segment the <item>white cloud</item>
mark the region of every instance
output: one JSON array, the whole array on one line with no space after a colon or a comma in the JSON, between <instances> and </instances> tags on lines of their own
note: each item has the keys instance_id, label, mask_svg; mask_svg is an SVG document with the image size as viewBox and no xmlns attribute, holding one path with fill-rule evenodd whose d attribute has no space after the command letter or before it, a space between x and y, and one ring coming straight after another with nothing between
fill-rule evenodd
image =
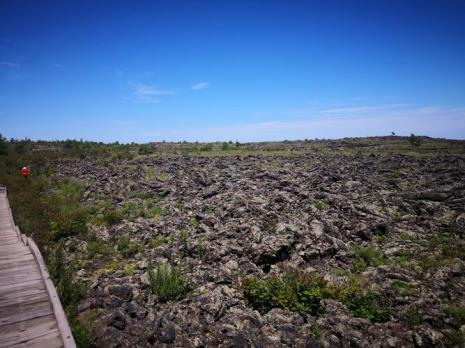
<instances>
[{"instance_id":1,"label":"white cloud","mask_svg":"<svg viewBox=\"0 0 465 348\"><path fill-rule=\"evenodd\" d=\"M200 82L195 84L190 88L193 90L199 90L207 88L209 85L209 83L207 82Z\"/></svg>"},{"instance_id":2,"label":"white cloud","mask_svg":"<svg viewBox=\"0 0 465 348\"><path fill-rule=\"evenodd\" d=\"M17 68L21 66L19 63L10 62L6 61L2 61L1 60L0 65L6 66L12 68Z\"/></svg>"},{"instance_id":3,"label":"white cloud","mask_svg":"<svg viewBox=\"0 0 465 348\"><path fill-rule=\"evenodd\" d=\"M459 139L465 139L465 107L425 106L427 107L417 107L375 108L360 115L352 116L347 116L344 109L340 114L330 115L318 113L305 119L282 121L272 120L265 122L207 127L189 130L177 130L142 135L172 140L211 141L236 139L242 141L292 140L310 138L331 138L358 137L382 135L388 135L393 131L399 135L408 135L412 133L422 135Z\"/></svg>"},{"instance_id":4,"label":"white cloud","mask_svg":"<svg viewBox=\"0 0 465 348\"><path fill-rule=\"evenodd\" d=\"M160 96L173 95L176 93L174 91L161 89L155 86L141 83L134 83L132 87L133 89L132 93L134 101L141 103L157 103L161 101Z\"/></svg>"}]
</instances>

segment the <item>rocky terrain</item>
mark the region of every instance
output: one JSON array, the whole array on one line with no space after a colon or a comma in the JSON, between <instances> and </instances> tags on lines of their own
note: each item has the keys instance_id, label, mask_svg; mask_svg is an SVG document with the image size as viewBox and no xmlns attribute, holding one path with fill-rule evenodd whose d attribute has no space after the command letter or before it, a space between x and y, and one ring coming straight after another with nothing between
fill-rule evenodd
<instances>
[{"instance_id":1,"label":"rocky terrain","mask_svg":"<svg viewBox=\"0 0 465 348\"><path fill-rule=\"evenodd\" d=\"M427 347L465 346L465 157L442 150L430 154L375 151L346 153L347 144L328 142L315 150L280 153L250 152L215 155L148 155L125 159L86 158L58 160L55 178L71 177L84 188L84 204L93 214L88 225L92 238L68 237L65 244L66 260L77 265L77 279L89 287L87 298L79 304L80 317L94 317L93 330L98 347L135 347L158 346L197 347ZM300 310L272 298L254 298L258 290L244 285L252 279L265 288L267 279L281 280L290 272L313 275L320 279L324 291L315 297L318 310ZM177 299L164 301L151 290L151 269L167 263L182 273L187 285L185 293ZM361 293L360 302L351 301ZM336 147L342 151L325 151ZM297 146L305 150L305 142Z\"/></svg>"}]
</instances>

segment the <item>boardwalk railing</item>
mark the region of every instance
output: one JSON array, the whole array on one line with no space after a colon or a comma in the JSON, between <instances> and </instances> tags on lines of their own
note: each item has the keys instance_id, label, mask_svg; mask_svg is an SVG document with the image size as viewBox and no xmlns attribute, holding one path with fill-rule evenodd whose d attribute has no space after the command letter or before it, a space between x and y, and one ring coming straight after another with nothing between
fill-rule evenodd
<instances>
[{"instance_id":1,"label":"boardwalk railing","mask_svg":"<svg viewBox=\"0 0 465 348\"><path fill-rule=\"evenodd\" d=\"M4 193L6 198L6 203L10 221L11 221L11 226L14 226L16 234L19 240L23 245L28 247L33 255L36 262L40 270L41 276L47 291L60 334L65 348L75 348L76 346L73 336L59 298L52 280L48 272L46 265L39 249L36 244L32 239L21 233L19 227L15 225L14 220L7 196L7 188L0 184L0 193Z\"/></svg>"}]
</instances>

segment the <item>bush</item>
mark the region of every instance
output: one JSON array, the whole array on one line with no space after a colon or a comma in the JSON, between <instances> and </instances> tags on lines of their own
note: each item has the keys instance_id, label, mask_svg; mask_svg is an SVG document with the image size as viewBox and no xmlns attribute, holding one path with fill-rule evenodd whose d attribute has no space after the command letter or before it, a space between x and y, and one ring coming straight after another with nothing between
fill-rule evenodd
<instances>
[{"instance_id":1,"label":"bush","mask_svg":"<svg viewBox=\"0 0 465 348\"><path fill-rule=\"evenodd\" d=\"M71 180L64 180L47 198L50 217L50 228L56 240L70 236L85 235L87 231L87 222L89 214L88 210L81 206L81 202L83 194L83 189L78 183Z\"/></svg>"},{"instance_id":2,"label":"bush","mask_svg":"<svg viewBox=\"0 0 465 348\"><path fill-rule=\"evenodd\" d=\"M106 211L103 213L103 218L106 224L109 225L114 225L119 223L123 220L124 216L123 212L119 210L115 209L111 209Z\"/></svg>"},{"instance_id":3,"label":"bush","mask_svg":"<svg viewBox=\"0 0 465 348\"><path fill-rule=\"evenodd\" d=\"M319 210L322 210L327 208L328 206L324 201L318 200L314 203L315 208Z\"/></svg>"},{"instance_id":4,"label":"bush","mask_svg":"<svg viewBox=\"0 0 465 348\"><path fill-rule=\"evenodd\" d=\"M151 265L153 264L149 263L149 270L150 288L153 294L155 294L160 302L176 301L182 299L189 291L189 286L184 275L180 269L166 264L158 264L155 271Z\"/></svg>"},{"instance_id":5,"label":"bush","mask_svg":"<svg viewBox=\"0 0 465 348\"><path fill-rule=\"evenodd\" d=\"M123 257L131 257L136 254L142 251L143 250L143 246L136 243L134 243L130 242L130 238L127 236L122 236L118 242L117 245L117 249Z\"/></svg>"},{"instance_id":6,"label":"bush","mask_svg":"<svg viewBox=\"0 0 465 348\"><path fill-rule=\"evenodd\" d=\"M305 314L318 315L321 311L320 300L329 297L325 281L315 273L306 274L296 271L287 271L282 278L274 276L261 280L254 278L249 278L244 281L243 286L245 297L249 300L253 307L263 314L274 308L281 308Z\"/></svg>"},{"instance_id":7,"label":"bush","mask_svg":"<svg viewBox=\"0 0 465 348\"><path fill-rule=\"evenodd\" d=\"M384 300L382 296L375 291L369 290L365 280L359 275L350 276L348 282L343 286L332 289L332 297L344 304L355 317L360 317L368 319L372 322L385 322L390 320L392 314L392 310Z\"/></svg>"},{"instance_id":8,"label":"bush","mask_svg":"<svg viewBox=\"0 0 465 348\"><path fill-rule=\"evenodd\" d=\"M108 244L103 241L96 239L97 240L92 240L87 243L87 254L88 258L93 258L97 255L99 255L106 256L110 254L111 250Z\"/></svg>"},{"instance_id":9,"label":"bush","mask_svg":"<svg viewBox=\"0 0 465 348\"><path fill-rule=\"evenodd\" d=\"M263 279L258 279L254 277L246 279L242 285L246 299L250 302L252 306L263 314L274 308L281 308L307 315L307 314L318 315L322 312L321 300L330 298L343 303L354 316L368 319L373 322L384 322L390 320L392 312L390 307L386 304L380 294L368 289L363 279L359 276L350 276L347 284L338 287L328 285L326 281L314 273L304 273L297 271L286 271L282 277L273 276Z\"/></svg>"},{"instance_id":10,"label":"bush","mask_svg":"<svg viewBox=\"0 0 465 348\"><path fill-rule=\"evenodd\" d=\"M6 155L8 152L8 145L6 140L7 139L3 137L1 133L0 136L0 155Z\"/></svg>"},{"instance_id":11,"label":"bush","mask_svg":"<svg viewBox=\"0 0 465 348\"><path fill-rule=\"evenodd\" d=\"M79 301L85 296L85 288L83 284L79 283L74 280L75 267L71 264L67 264L65 261L63 246L63 242L61 240L54 249L48 254L48 266L49 272L61 301L62 304L68 316L72 317L77 315L77 308Z\"/></svg>"},{"instance_id":12,"label":"bush","mask_svg":"<svg viewBox=\"0 0 465 348\"><path fill-rule=\"evenodd\" d=\"M413 146L419 146L421 145L421 141L422 139L420 137L416 136L412 133L409 138L409 143Z\"/></svg>"},{"instance_id":13,"label":"bush","mask_svg":"<svg viewBox=\"0 0 465 348\"><path fill-rule=\"evenodd\" d=\"M367 267L372 266L378 266L384 264L385 260L383 256L379 250L373 246L369 246L365 247L361 246L355 246L353 250L355 254L355 258L352 262L352 266L355 272L359 273L364 271Z\"/></svg>"}]
</instances>

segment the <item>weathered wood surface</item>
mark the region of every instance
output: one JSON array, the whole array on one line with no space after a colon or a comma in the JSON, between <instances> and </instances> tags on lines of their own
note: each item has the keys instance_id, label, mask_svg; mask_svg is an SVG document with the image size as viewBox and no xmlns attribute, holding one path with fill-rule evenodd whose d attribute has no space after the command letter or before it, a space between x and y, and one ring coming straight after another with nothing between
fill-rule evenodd
<instances>
[{"instance_id":1,"label":"weathered wood surface","mask_svg":"<svg viewBox=\"0 0 465 348\"><path fill-rule=\"evenodd\" d=\"M60 302L39 250L33 241L20 233L14 223L5 190L0 185L0 347L42 347L46 348L61 347L76 347Z\"/></svg>"}]
</instances>

